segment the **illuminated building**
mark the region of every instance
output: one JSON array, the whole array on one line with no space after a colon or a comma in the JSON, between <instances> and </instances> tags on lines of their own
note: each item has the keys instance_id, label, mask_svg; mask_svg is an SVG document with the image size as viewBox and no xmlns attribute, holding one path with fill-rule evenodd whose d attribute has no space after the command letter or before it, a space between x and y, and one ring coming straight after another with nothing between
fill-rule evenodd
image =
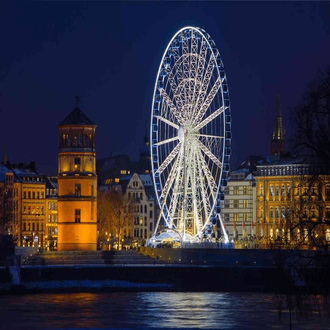
<instances>
[{"instance_id":1,"label":"illuminated building","mask_svg":"<svg viewBox=\"0 0 330 330\"><path fill-rule=\"evenodd\" d=\"M20 192L19 185L15 179L14 174L11 169L6 166L8 164L0 164L0 234L12 235L17 244L19 244L19 239L21 231L20 228L21 217L20 210Z\"/></svg>"},{"instance_id":2,"label":"illuminated building","mask_svg":"<svg viewBox=\"0 0 330 330\"><path fill-rule=\"evenodd\" d=\"M292 156L273 160L266 164L257 166L257 171L255 175L257 192L257 200L256 205L258 225L257 228L257 236L262 238L263 243L268 244L277 240L285 241L289 243L293 240L298 241L303 239L306 244L310 242L314 234L319 237L326 234L326 240L330 242L330 226L325 226L321 225L322 221L330 219L330 178L327 167L321 164L315 164L311 158L306 156ZM322 228L323 233L318 232L312 233L309 226L314 223L320 223L315 230L319 231Z\"/></svg>"},{"instance_id":3,"label":"illuminated building","mask_svg":"<svg viewBox=\"0 0 330 330\"><path fill-rule=\"evenodd\" d=\"M227 187L224 188L225 197L222 212L222 218L226 228L229 239L239 245L245 245L249 242L254 242L256 231L256 214L255 210L256 198L256 192L255 179L253 174L256 169L256 164L262 163L266 161L264 157L256 156L250 156L243 162L237 170L231 172L227 180Z\"/></svg>"},{"instance_id":4,"label":"illuminated building","mask_svg":"<svg viewBox=\"0 0 330 330\"><path fill-rule=\"evenodd\" d=\"M125 184L125 193L128 199L133 199L134 203L133 208L133 217L130 228L127 228L127 233L129 233L129 236L136 240L143 239L148 239L153 233L158 210L156 208L156 204L153 185L152 178L150 174L139 174L135 173L131 176L122 178L120 183L129 182Z\"/></svg>"},{"instance_id":5,"label":"illuminated building","mask_svg":"<svg viewBox=\"0 0 330 330\"><path fill-rule=\"evenodd\" d=\"M15 184L17 185L18 205L17 207L20 212L21 217L19 220L19 226L21 233L21 242L22 246L33 246L42 248L44 245L44 232L45 210L45 181L44 176L39 174L36 169L36 164L34 161L29 164L21 163L8 165L15 175Z\"/></svg>"},{"instance_id":6,"label":"illuminated building","mask_svg":"<svg viewBox=\"0 0 330 330\"><path fill-rule=\"evenodd\" d=\"M282 119L280 103L280 98L279 91L278 89L277 95L276 114L274 124L274 128L271 140L271 155L280 155L285 153L285 130L282 125Z\"/></svg>"},{"instance_id":7,"label":"illuminated building","mask_svg":"<svg viewBox=\"0 0 330 330\"><path fill-rule=\"evenodd\" d=\"M57 177L45 177L46 183L45 216L45 250L57 250L57 245L58 225L57 227L58 219L58 204L57 181Z\"/></svg>"},{"instance_id":8,"label":"illuminated building","mask_svg":"<svg viewBox=\"0 0 330 330\"><path fill-rule=\"evenodd\" d=\"M97 188L95 140L95 132L96 126L78 107L78 97L77 100L77 105L69 115L58 125L59 133L58 172L58 251L73 250L97 250Z\"/></svg>"}]
</instances>

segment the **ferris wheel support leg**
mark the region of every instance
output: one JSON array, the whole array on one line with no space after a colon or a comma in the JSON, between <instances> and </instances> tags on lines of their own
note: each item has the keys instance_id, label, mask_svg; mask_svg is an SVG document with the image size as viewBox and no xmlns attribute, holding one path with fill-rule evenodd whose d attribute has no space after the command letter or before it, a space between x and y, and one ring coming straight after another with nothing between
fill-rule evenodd
<instances>
[{"instance_id":1,"label":"ferris wheel support leg","mask_svg":"<svg viewBox=\"0 0 330 330\"><path fill-rule=\"evenodd\" d=\"M159 213L158 219L156 224L154 232L152 236L156 236L160 221L161 220L163 207L162 207Z\"/></svg>"},{"instance_id":2,"label":"ferris wheel support leg","mask_svg":"<svg viewBox=\"0 0 330 330\"><path fill-rule=\"evenodd\" d=\"M219 219L223 233L224 233L225 241L225 243L229 243L229 239L227 233L225 229L222 221L221 216L222 215L218 214Z\"/></svg>"}]
</instances>

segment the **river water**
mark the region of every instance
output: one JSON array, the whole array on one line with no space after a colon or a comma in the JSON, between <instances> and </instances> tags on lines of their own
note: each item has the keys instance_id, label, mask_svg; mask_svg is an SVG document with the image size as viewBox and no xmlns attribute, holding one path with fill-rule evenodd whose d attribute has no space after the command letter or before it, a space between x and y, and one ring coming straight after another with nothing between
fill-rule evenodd
<instances>
[{"instance_id":1,"label":"river water","mask_svg":"<svg viewBox=\"0 0 330 330\"><path fill-rule=\"evenodd\" d=\"M60 293L34 294L19 296L0 296L0 329L72 329L137 328L143 329L150 328L168 328L231 329L289 329L289 313L284 302L280 308L283 297L271 294L237 293L190 293L156 292L119 292L117 293ZM308 302L306 305L314 307L307 313L294 313L292 317L293 329L330 329L330 319L322 297L319 297L316 304Z\"/></svg>"}]
</instances>

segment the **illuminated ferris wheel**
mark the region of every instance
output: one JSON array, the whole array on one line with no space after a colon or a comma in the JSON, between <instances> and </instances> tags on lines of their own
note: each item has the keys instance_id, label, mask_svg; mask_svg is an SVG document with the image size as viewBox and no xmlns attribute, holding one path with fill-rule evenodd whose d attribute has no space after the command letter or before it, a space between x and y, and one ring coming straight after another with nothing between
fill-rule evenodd
<instances>
[{"instance_id":1,"label":"illuminated ferris wheel","mask_svg":"<svg viewBox=\"0 0 330 330\"><path fill-rule=\"evenodd\" d=\"M231 137L231 121L229 96L227 80L222 60L214 42L204 30L196 27L185 27L177 32L168 44L161 61L158 72L153 96L150 133L151 139L150 147L151 151L152 173L156 194L160 209L160 213L155 230L154 235L159 234L159 224L163 221L164 226L180 236L183 241L199 240L206 234L211 232L213 226L219 218L226 240L228 238L221 220L220 211L221 201L223 197L220 187L225 185L229 169L229 164Z\"/></svg>"}]
</instances>

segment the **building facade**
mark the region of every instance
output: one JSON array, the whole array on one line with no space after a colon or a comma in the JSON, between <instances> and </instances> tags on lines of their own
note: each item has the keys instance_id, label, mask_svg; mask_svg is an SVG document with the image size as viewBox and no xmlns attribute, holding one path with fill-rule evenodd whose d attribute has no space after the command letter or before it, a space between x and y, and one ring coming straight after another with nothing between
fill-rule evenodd
<instances>
[{"instance_id":1,"label":"building facade","mask_svg":"<svg viewBox=\"0 0 330 330\"><path fill-rule=\"evenodd\" d=\"M257 166L257 172L255 173L256 189L257 236L260 240L260 244L266 246L277 243L288 246L299 244L303 248L309 248L311 244L317 240L325 240L330 243L330 227L326 224L330 218L330 177L327 166L320 164L313 164L311 157L297 157L292 156L275 159L266 164Z\"/></svg>"},{"instance_id":2,"label":"building facade","mask_svg":"<svg viewBox=\"0 0 330 330\"><path fill-rule=\"evenodd\" d=\"M135 240L145 240L150 238L153 233L155 227L155 223L158 212L156 207L156 203L153 185L152 178L150 174L140 174L134 173L130 178L127 185L126 189L125 194L128 200L132 199L134 203L133 202L132 220L130 228L127 228L130 237L131 237Z\"/></svg>"},{"instance_id":3,"label":"building facade","mask_svg":"<svg viewBox=\"0 0 330 330\"><path fill-rule=\"evenodd\" d=\"M97 186L95 140L95 132L96 126L78 107L78 99L77 105L69 115L58 125L59 131L58 174L58 230L57 245L59 251L72 250L97 250Z\"/></svg>"},{"instance_id":4,"label":"building facade","mask_svg":"<svg viewBox=\"0 0 330 330\"><path fill-rule=\"evenodd\" d=\"M222 212L222 217L230 242L233 242L237 245L248 245L255 237L256 230L255 225L255 221L256 217L255 212L255 206L256 190L254 177L251 172L250 174L248 169L240 169L231 172L230 176L227 180L227 186L224 191L225 195L224 206Z\"/></svg>"},{"instance_id":5,"label":"building facade","mask_svg":"<svg viewBox=\"0 0 330 330\"><path fill-rule=\"evenodd\" d=\"M46 177L46 182L45 215L45 244L44 248L48 251L52 251L57 250L58 223L58 200L57 181L57 177Z\"/></svg>"}]
</instances>

